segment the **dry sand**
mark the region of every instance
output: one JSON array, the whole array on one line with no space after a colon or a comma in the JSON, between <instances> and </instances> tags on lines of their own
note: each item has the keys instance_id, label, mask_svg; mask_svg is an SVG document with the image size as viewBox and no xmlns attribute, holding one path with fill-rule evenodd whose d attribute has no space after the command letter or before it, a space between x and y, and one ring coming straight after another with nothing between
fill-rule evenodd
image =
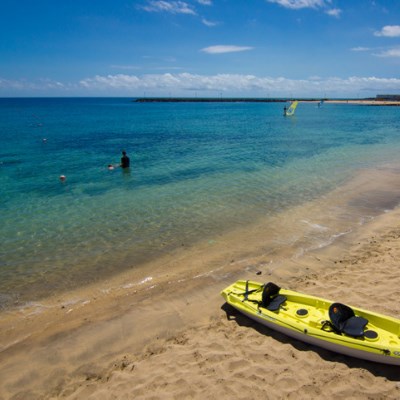
<instances>
[{"instance_id":1,"label":"dry sand","mask_svg":"<svg viewBox=\"0 0 400 400\"><path fill-rule=\"evenodd\" d=\"M328 100L324 101L327 103L336 104L356 104L360 105L377 106L400 106L400 101L392 100L379 100L371 99L367 100L361 99L353 99L351 100Z\"/></svg>"},{"instance_id":2,"label":"dry sand","mask_svg":"<svg viewBox=\"0 0 400 400\"><path fill-rule=\"evenodd\" d=\"M95 286L19 309L3 312L0 316L0 399L198 399L202 398L239 399L330 399L334 398L369 399L400 399L400 371L398 367L376 364L340 355L299 342L261 326L236 313L224 304L219 292L236 279L251 279L263 282L273 281L283 287L369 309L400 318L399 288L400 284L400 208L381 215L363 225L355 232L343 236L325 248L308 252L298 258L280 259L280 268L272 269L270 265L255 258L236 260L218 252L208 255L215 265L214 271L185 280L179 269L163 282L149 279L132 285L132 276L122 285L121 280L108 282L106 290ZM186 258L183 263L191 270L186 276L195 276L196 266L204 251ZM176 263L174 254L163 263Z\"/></svg>"}]
</instances>

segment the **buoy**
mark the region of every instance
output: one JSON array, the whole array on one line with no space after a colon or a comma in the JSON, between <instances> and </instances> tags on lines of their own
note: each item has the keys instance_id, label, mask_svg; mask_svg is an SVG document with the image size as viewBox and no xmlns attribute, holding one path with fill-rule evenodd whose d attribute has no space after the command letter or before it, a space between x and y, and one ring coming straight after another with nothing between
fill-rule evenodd
<instances>
[{"instance_id":1,"label":"buoy","mask_svg":"<svg viewBox=\"0 0 400 400\"><path fill-rule=\"evenodd\" d=\"M62 182L66 180L66 176L64 175L60 175L59 179L61 180L59 181L63 181Z\"/></svg>"}]
</instances>

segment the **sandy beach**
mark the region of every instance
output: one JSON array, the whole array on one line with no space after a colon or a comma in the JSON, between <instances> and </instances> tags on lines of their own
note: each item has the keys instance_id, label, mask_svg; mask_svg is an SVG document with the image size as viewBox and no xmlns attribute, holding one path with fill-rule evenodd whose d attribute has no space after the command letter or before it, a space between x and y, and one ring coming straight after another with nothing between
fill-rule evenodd
<instances>
[{"instance_id":1,"label":"sandy beach","mask_svg":"<svg viewBox=\"0 0 400 400\"><path fill-rule=\"evenodd\" d=\"M357 105L376 106L400 106L400 101L394 100L386 100L364 99L358 99L342 100L338 100L330 99L332 100L328 100L324 101L327 103L334 104L350 104Z\"/></svg>"},{"instance_id":2,"label":"sandy beach","mask_svg":"<svg viewBox=\"0 0 400 400\"><path fill-rule=\"evenodd\" d=\"M0 85L0 400L296 400L400 400L400 1L268 0L255 1L171 0L99 1L62 2L4 1L1 8Z\"/></svg>"},{"instance_id":3,"label":"sandy beach","mask_svg":"<svg viewBox=\"0 0 400 400\"><path fill-rule=\"evenodd\" d=\"M0 353L1 399L169 399L232 398L324 399L328 398L377 399L397 399L400 395L400 376L397 368L350 358L298 342L259 325L236 313L224 304L219 292L236 279L252 279L262 282L273 281L283 287L365 308L396 317L400 316L400 305L398 301L400 244L400 208L383 213L351 233L342 236L328 246L310 251L294 258L290 251L270 252L268 256L240 255L209 246L168 255L153 266L154 275L144 278L131 272L102 284L84 288L78 291L1 313ZM167 275L160 273L166 265L174 266ZM207 264L207 273L201 268Z\"/></svg>"}]
</instances>

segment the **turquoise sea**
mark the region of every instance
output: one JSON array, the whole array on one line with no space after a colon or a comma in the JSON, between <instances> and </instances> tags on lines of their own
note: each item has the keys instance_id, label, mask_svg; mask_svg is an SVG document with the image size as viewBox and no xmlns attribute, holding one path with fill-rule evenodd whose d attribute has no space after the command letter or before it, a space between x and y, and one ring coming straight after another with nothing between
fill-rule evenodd
<instances>
[{"instance_id":1,"label":"turquoise sea","mask_svg":"<svg viewBox=\"0 0 400 400\"><path fill-rule=\"evenodd\" d=\"M21 300L28 301L103 279L129 268L139 269L147 262L173 251L183 245L188 246L277 215L321 198L347 183L361 170L378 169L383 165L397 165L400 152L400 107L374 107L344 104L325 104L319 109L315 103L300 103L294 117L283 117L283 103L136 103L126 98L29 98L23 99L0 99L0 307L7 307ZM315 230L313 240L322 244L343 233L329 227L320 227ZM131 170L107 169L108 164L118 164L123 149L131 158ZM375 203L370 201L364 217L381 211L386 192ZM397 196L386 201L393 207L399 203ZM60 175L66 175L65 183L60 181Z\"/></svg>"}]
</instances>

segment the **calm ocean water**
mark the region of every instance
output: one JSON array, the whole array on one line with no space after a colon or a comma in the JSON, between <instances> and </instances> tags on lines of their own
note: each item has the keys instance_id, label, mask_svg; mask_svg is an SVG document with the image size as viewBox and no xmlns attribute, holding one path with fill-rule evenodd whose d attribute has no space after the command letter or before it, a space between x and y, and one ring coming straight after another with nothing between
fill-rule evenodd
<instances>
[{"instance_id":1,"label":"calm ocean water","mask_svg":"<svg viewBox=\"0 0 400 400\"><path fill-rule=\"evenodd\" d=\"M373 168L384 163L398 162L400 147L400 108L326 104L321 108L311 103L298 105L295 117L283 118L283 103L135 103L128 99L0 99L0 198L1 206L0 245L0 306L6 307L19 299L32 299L97 280L133 266L138 268L145 262L175 249L184 244L189 245L292 208L318 198L346 182L361 168ZM107 165L118 163L123 148L131 158L131 170L127 172L120 169L108 170ZM58 180L61 174L66 176L65 183Z\"/></svg>"}]
</instances>

